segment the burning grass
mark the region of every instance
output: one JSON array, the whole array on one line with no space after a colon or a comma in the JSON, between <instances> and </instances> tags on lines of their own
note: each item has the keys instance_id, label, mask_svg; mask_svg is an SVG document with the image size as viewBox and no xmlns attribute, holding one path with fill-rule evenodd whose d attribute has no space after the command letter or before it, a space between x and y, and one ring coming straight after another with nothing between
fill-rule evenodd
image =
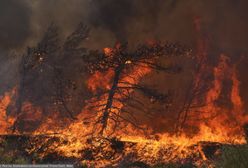
<instances>
[{"instance_id":1,"label":"burning grass","mask_svg":"<svg viewBox=\"0 0 248 168\"><path fill-rule=\"evenodd\" d=\"M181 148L173 144L157 145L158 148L154 149L155 144L154 142L138 143L140 142L121 141L116 139L96 138L86 142L87 147L83 149L73 152L81 155L80 157L74 156L67 156L62 152L56 149L69 143L67 140L63 139L59 136L51 135L6 135L1 137L1 154L0 161L4 163L51 163L70 163L79 166L79 165L87 167L136 167L168 167L172 166L178 168L183 166L198 167L212 167L233 166L240 165L244 167L247 166L246 159L247 145L239 145L205 142L200 142L197 144ZM151 152L156 152L156 155L151 155Z\"/></svg>"}]
</instances>

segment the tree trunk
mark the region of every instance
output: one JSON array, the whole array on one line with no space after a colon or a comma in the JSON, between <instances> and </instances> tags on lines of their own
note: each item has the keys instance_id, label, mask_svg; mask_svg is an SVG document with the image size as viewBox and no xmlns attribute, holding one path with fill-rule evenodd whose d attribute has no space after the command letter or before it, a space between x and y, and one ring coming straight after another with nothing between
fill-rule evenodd
<instances>
[{"instance_id":1,"label":"tree trunk","mask_svg":"<svg viewBox=\"0 0 248 168\"><path fill-rule=\"evenodd\" d=\"M22 107L24 96L24 87L25 83L24 85L25 81L26 74L25 70L22 74L21 72L21 78L18 91L17 90L18 97L17 95L16 106L16 116L17 116L16 120L13 125L12 130L13 134L16 131L17 127L17 123L19 119L19 117L22 111Z\"/></svg>"},{"instance_id":2,"label":"tree trunk","mask_svg":"<svg viewBox=\"0 0 248 168\"><path fill-rule=\"evenodd\" d=\"M101 120L102 127L100 133L102 136L103 134L105 129L107 128L109 115L110 114L113 102L113 99L116 92L117 87L118 89L118 85L120 77L120 76L124 67L124 65L119 65L115 70L115 72L112 86L109 92L106 105L104 109L103 114Z\"/></svg>"}]
</instances>

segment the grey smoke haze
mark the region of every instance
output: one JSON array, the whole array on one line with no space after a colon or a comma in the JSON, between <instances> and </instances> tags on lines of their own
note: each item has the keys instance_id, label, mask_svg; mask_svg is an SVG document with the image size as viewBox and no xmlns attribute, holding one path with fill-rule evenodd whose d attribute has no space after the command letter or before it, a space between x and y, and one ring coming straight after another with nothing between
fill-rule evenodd
<instances>
[{"instance_id":1,"label":"grey smoke haze","mask_svg":"<svg viewBox=\"0 0 248 168\"><path fill-rule=\"evenodd\" d=\"M17 65L5 62L12 61L7 53L14 50L20 56L25 47L35 45L39 40L50 23L53 22L59 26L62 35L66 35L70 33L80 21L85 22L91 29L91 35L86 45L91 48L101 48L107 46L111 46L117 41L128 41L132 45L151 39L165 41L180 42L194 48L197 37L193 22L194 17L201 17L202 32L209 40L209 45L211 53L215 58L221 51L235 57L239 57L241 53L246 53L248 48L248 39L247 35L248 25L247 19L248 15L247 9L248 1L244 0L180 0L0 0L0 49L1 65L6 64L13 65L16 69ZM0 79L6 79L1 75L7 73L1 73ZM5 81L4 83L14 83ZM0 87L2 84L1 80Z\"/></svg>"},{"instance_id":2,"label":"grey smoke haze","mask_svg":"<svg viewBox=\"0 0 248 168\"><path fill-rule=\"evenodd\" d=\"M24 45L27 39L29 40L27 44L31 44L37 41L50 23L54 22L60 26L62 33L67 34L81 21L87 23L92 30L92 37L90 42L95 46L109 45L117 41L130 41L134 43L150 39L178 41L194 47L195 41L195 32L193 24L193 18L199 16L202 20L203 31L206 33L210 40L210 45L219 50L228 50L225 52L245 51L248 45L248 40L246 31L248 27L246 20L248 13L245 8L248 4L247 0L221 0L217 1L209 0L138 0L50 0L0 0L0 48L14 49ZM108 43L98 45L97 43Z\"/></svg>"},{"instance_id":3,"label":"grey smoke haze","mask_svg":"<svg viewBox=\"0 0 248 168\"><path fill-rule=\"evenodd\" d=\"M30 21L31 14L31 10L27 5L27 4L22 1L14 0L1 0L0 3L0 49L9 49L21 47L30 34L31 28L31 19Z\"/></svg>"},{"instance_id":4,"label":"grey smoke haze","mask_svg":"<svg viewBox=\"0 0 248 168\"><path fill-rule=\"evenodd\" d=\"M196 45L197 35L194 25L194 18L198 17L201 21L202 33L208 40L209 49L211 57L214 61L221 53L225 53L231 56L234 60L238 60L241 54L246 54L248 50L248 24L247 20L248 16L247 8L248 4L248 0L148 0L0 0L0 95L5 91L10 89L18 83L18 61L27 46L34 46L39 41L49 25L53 22L60 28L61 39L65 37L73 31L79 22L84 22L90 27L91 31L90 37L85 45L90 48L95 48L100 49L107 46L111 46L117 41L128 41L131 46L152 39L164 41L179 42L187 45L195 49ZM164 82L169 87L174 89L183 94L185 89L182 85L187 85L189 74L191 70L189 66L185 65L187 69L179 76L167 77L163 74L160 76L155 76L152 81L161 81L161 88L164 88ZM248 79L245 73L238 74L242 80L242 97L248 102L248 93L246 87L248 83ZM248 60L247 58L240 67L240 72L246 72ZM179 60L180 64L186 64L184 60ZM15 51L15 55L11 54ZM39 90L39 86L35 89Z\"/></svg>"},{"instance_id":5,"label":"grey smoke haze","mask_svg":"<svg viewBox=\"0 0 248 168\"><path fill-rule=\"evenodd\" d=\"M247 0L220 0L218 1L210 0L131 0L0 0L0 55L1 67L7 67L3 64L13 65L16 69L17 65L8 62L13 60L8 53L13 50L17 52L17 57L21 55L26 46L31 46L37 43L50 23L53 22L60 27L60 34L65 35L69 34L81 20L91 28L91 34L87 46L93 48L101 48L107 46L111 46L117 41L128 41L131 45L151 39L155 39L163 41L178 41L194 48L196 39L196 34L193 22L194 17L198 16L203 20L201 24L203 28L202 33L206 34L209 40L209 44L212 52L223 52L236 56L243 52L247 52L248 44L248 39L247 35L248 23L246 19L248 15L246 8L248 4ZM4 83L16 83L1 80L0 87ZM1 73L1 79L8 79L2 75L7 73ZM18 63L16 57L14 63Z\"/></svg>"}]
</instances>

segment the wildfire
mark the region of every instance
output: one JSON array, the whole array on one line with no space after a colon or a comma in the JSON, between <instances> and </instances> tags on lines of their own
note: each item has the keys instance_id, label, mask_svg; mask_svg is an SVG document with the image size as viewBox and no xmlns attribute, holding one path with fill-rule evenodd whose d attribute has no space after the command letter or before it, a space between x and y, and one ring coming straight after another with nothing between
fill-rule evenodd
<instances>
[{"instance_id":1,"label":"wildfire","mask_svg":"<svg viewBox=\"0 0 248 168\"><path fill-rule=\"evenodd\" d=\"M127 156L135 151L137 158L146 162L153 163L157 161L167 161L186 158L194 155L206 161L206 157L202 151L201 144L203 142L215 142L227 144L241 144L246 143L242 130L243 118L244 118L242 100L239 94L239 82L234 68L229 68L227 56L221 55L219 64L213 69L214 79L212 88L206 93L206 102L207 106L201 108L204 113L199 114L199 118L213 118L199 124L199 129L198 133L191 136L191 137L183 133L179 135L172 135L167 133L152 135L148 138L139 132L138 132L130 125L126 127L128 134L123 134L123 130L119 130L114 134L119 136L121 141L125 142L126 145L122 152L122 156ZM107 143L102 140L93 141L89 143L87 133L89 135L93 128L97 128L90 125L83 125L81 120L76 122L71 123L69 127L61 132L70 142L67 144L58 146L56 150L68 157L71 156L80 158L83 155L79 152L83 149L91 149L100 148L102 144ZM223 85L224 78L228 78L233 82L232 86L230 98L234 108L228 109L216 106L216 101L220 96ZM137 82L145 75L150 73L152 70L146 67L142 67L133 70L128 77L122 78L122 81L128 81L133 84ZM99 165L105 165L111 162L107 159L102 159L106 156L102 154L94 154L101 159L97 161ZM105 78L98 73L93 75L88 84L96 84L91 81L100 81ZM108 89L110 86L108 81L101 85L95 85L92 90L93 92L99 87ZM106 101L106 96L102 96L96 105L100 105ZM78 117L81 118L91 112L86 112L86 107ZM108 151L114 150L108 144L103 150ZM234 127L230 127L234 121L240 121L240 123ZM122 108L124 104L114 103L114 106ZM233 120L230 116L230 113L237 117ZM125 87L128 86L124 83L119 85ZM112 129L110 125L107 131ZM116 97L122 96L117 93ZM112 72L107 72L107 74L112 74ZM119 113L119 111L114 111L115 113ZM135 144L134 146L127 144ZM116 160L120 159L118 156ZM133 90L129 90L131 93ZM100 107L98 110L102 110Z\"/></svg>"},{"instance_id":2,"label":"wildfire","mask_svg":"<svg viewBox=\"0 0 248 168\"><path fill-rule=\"evenodd\" d=\"M196 115L199 118L200 122L190 121L191 124L198 127L198 132L190 136L184 133L172 135L167 133L152 134L148 137L136 130L131 125L127 125L125 129L117 130L114 135L119 137L120 141L125 142L125 146L121 153L115 159L116 162L124 156L127 156L135 152L135 157L140 160L150 163L155 163L159 161L171 161L190 157L194 156L206 160L207 158L202 150L202 142L208 142L228 144L242 144L246 143L242 128L243 124L247 122L247 117L244 113L243 104L242 100L239 94L239 81L237 77L237 73L235 67L230 65L228 57L222 54L217 66L213 68L213 73L214 79L212 83L212 88L206 93L205 100L206 105L197 110L202 111ZM93 130L98 128L90 124L83 125L81 120L76 122L71 123L69 127L60 132L69 140L69 143L59 146L56 150L65 155L65 156L82 157L81 149L86 149L97 150L97 148L102 148L106 152L113 152L113 150L104 139L92 140L90 143L88 138L93 136L89 133ZM113 77L113 69L104 73L95 72L88 82L88 88L95 94L97 89L110 89L110 82ZM141 78L150 73L152 70L144 65L145 66L137 67L127 76L122 78L121 81L127 81L130 83L135 84L141 80ZM231 92L229 97L232 107L226 107L218 104L218 100L221 99L221 92L223 89L225 80L231 81ZM95 153L94 157L102 159L96 160L98 165L106 165L111 163L111 161L105 158L104 154ZM103 110L101 105L106 102L106 94L97 99L94 97L95 104L93 104L99 108L93 110L99 111ZM83 118L92 112L85 107L79 115L78 118ZM114 102L113 106L119 109L123 108L123 104L118 102ZM119 84L120 87L128 87L128 83L124 82ZM110 123L110 125L106 131L111 131L115 123ZM111 115L119 114L121 110L113 110ZM122 94L118 94L114 96L119 99ZM130 89L125 92L134 92ZM193 110L192 114L196 114ZM95 118L99 117L97 114Z\"/></svg>"},{"instance_id":3,"label":"wildfire","mask_svg":"<svg viewBox=\"0 0 248 168\"><path fill-rule=\"evenodd\" d=\"M207 128L212 132L216 135L220 135L218 141L218 142L229 139L228 137L236 137L234 141L238 143L245 143L245 139L244 139L242 134L243 124L248 121L243 121L248 117L244 113L243 104L241 98L239 94L239 82L237 78L235 66L230 68L228 59L225 55L221 55L220 58L219 64L215 67L213 71L214 75L213 87L207 92L206 97L206 103L207 105L197 110L201 111L199 118L203 117L207 121L203 126ZM224 88L225 80L230 82L232 86L230 90L227 90L227 88ZM230 102L220 102L220 100L225 99L221 96L229 96L227 97ZM230 103L233 107L227 107ZM212 135L211 135L211 137L217 137ZM231 142L233 140L227 140ZM201 125L202 128L202 122Z\"/></svg>"},{"instance_id":4,"label":"wildfire","mask_svg":"<svg viewBox=\"0 0 248 168\"><path fill-rule=\"evenodd\" d=\"M56 122L58 112L54 112L53 116L42 118L42 111L39 107L35 107L30 102L25 102L22 108L23 114L21 115L24 119L41 122L40 127L31 133L35 135L57 133L53 135L61 140L53 142L49 150L41 154L40 157L44 157L47 152L55 151L64 156L97 162L98 167L119 162L125 157L132 155L134 159L146 162L152 164L159 162L166 162L189 158L194 156L200 160L208 160L203 151L204 142L212 143L235 144L242 144L246 143L243 131L243 125L248 122L248 117L244 112L243 102L240 93L240 83L237 76L236 65L231 65L228 57L222 54L217 65L212 68L213 80L210 88L204 96L204 106L189 111L189 120L187 124L198 129L190 135L185 132L180 132L180 134L158 133L154 133L145 126L141 127L146 130L146 134L134 127L131 123L125 122L117 122L119 118L123 119L122 109L126 106L120 101L113 101L111 110L109 116L112 120L109 119L108 125L102 136L96 136L95 132L99 132L100 129L98 125L102 116L101 112L105 110L110 91L113 86L112 83L116 73L113 68L104 72L97 71L87 80L88 88L95 97L87 101L88 104L82 108L82 112L77 116L78 120L71 121L64 127L59 127ZM123 89L122 93L117 92L113 97L117 100L121 99L126 95L132 95L134 89L129 86L138 84L144 77L153 71L147 64L141 64L127 71L127 75L120 76L120 82L116 85ZM15 93L15 88L13 90L4 94L0 99L0 114L1 128L0 130L2 134L10 133L9 129L13 124L15 119L9 116L7 110L12 101ZM212 69L204 64L195 78L195 87L199 87L201 74ZM105 48L103 53L110 58L115 49ZM199 61L206 61L207 54L205 51L201 56L196 59ZM35 151L42 144L37 144L36 147L29 149L29 152ZM124 63L127 67L133 62L127 59ZM225 82L230 82L230 88L225 89ZM218 101L226 99L230 102L226 104ZM98 92L103 93L98 97ZM115 129L117 124L119 129ZM47 140L42 143L47 143Z\"/></svg>"}]
</instances>

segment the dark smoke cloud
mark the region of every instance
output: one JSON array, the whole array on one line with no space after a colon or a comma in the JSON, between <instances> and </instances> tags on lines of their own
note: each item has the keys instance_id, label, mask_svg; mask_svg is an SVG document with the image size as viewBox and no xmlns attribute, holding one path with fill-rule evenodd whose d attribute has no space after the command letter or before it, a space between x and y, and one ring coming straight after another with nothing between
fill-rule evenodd
<instances>
[{"instance_id":1,"label":"dark smoke cloud","mask_svg":"<svg viewBox=\"0 0 248 168\"><path fill-rule=\"evenodd\" d=\"M125 29L125 25L127 25L130 19L130 18L135 16L135 10L132 5L133 5L132 1L118 0L120 1L108 0L104 1L98 0L93 0L91 3L92 11L90 11L91 15L89 18L90 23L94 26L99 27L97 26L102 27L106 29L108 29L114 33L118 39L123 40L125 39L127 35Z\"/></svg>"},{"instance_id":2,"label":"dark smoke cloud","mask_svg":"<svg viewBox=\"0 0 248 168\"><path fill-rule=\"evenodd\" d=\"M25 49L27 45L35 45L40 39L50 23L53 22L59 26L63 38L71 32L80 21L85 22L91 29L91 34L89 40L86 45L92 48L101 48L112 45L117 41L127 41L132 45L152 39L164 41L174 41L183 43L195 49L197 37L193 22L195 16L201 19L202 32L209 40L209 45L211 53L215 58L221 51L227 54L238 58L239 55L247 52L248 46L248 40L247 36L248 24L246 20L248 13L246 9L248 5L248 1L244 0L221 0L217 1L211 0L136 0L44 0L0 0L0 49L6 51L1 51L1 57L7 57L7 50Z\"/></svg>"},{"instance_id":3,"label":"dark smoke cloud","mask_svg":"<svg viewBox=\"0 0 248 168\"><path fill-rule=\"evenodd\" d=\"M20 55L14 54L14 51L20 50L24 47L27 40L31 35L31 30L32 28L30 22L31 10L28 6L24 1L16 0L1 0L0 3L0 94L2 95L3 92L12 88L17 82L18 77L17 74L17 69L19 61Z\"/></svg>"},{"instance_id":4,"label":"dark smoke cloud","mask_svg":"<svg viewBox=\"0 0 248 168\"><path fill-rule=\"evenodd\" d=\"M91 8L89 22L94 26L99 26L109 30L115 34L117 40L124 41L128 41L128 33L130 29L129 26L141 24L142 26L141 32L136 32L138 33L149 32L153 31L154 27L156 26L156 22L159 10L159 5L162 1L147 0L146 2L139 0L134 1L130 0L117 0L119 1L111 0L102 1L100 0L93 0L91 3Z\"/></svg>"},{"instance_id":5,"label":"dark smoke cloud","mask_svg":"<svg viewBox=\"0 0 248 168\"><path fill-rule=\"evenodd\" d=\"M1 21L0 26L0 44L1 48L15 48L23 45L27 37L29 44L34 44L41 37L45 30L51 22L54 22L60 27L62 34L66 35L71 32L80 21L87 23L92 30L91 37L89 43L93 46L101 47L112 44L116 41L128 41L133 44L151 39L174 41L178 41L194 47L196 38L193 22L194 17L200 17L202 21L203 32L208 36L210 45L216 50L233 53L243 52L247 52L248 40L246 36L246 31L248 27L246 20L248 14L246 8L248 4L247 0L221 0L217 1L209 0L148 0L84 0L23 0L2 0L0 3L0 17Z\"/></svg>"},{"instance_id":6,"label":"dark smoke cloud","mask_svg":"<svg viewBox=\"0 0 248 168\"><path fill-rule=\"evenodd\" d=\"M31 30L30 21L31 12L27 5L24 1L16 0L1 0L0 3L0 49L4 50L5 49L11 49L15 48L22 47L25 41L30 34Z\"/></svg>"},{"instance_id":7,"label":"dark smoke cloud","mask_svg":"<svg viewBox=\"0 0 248 168\"><path fill-rule=\"evenodd\" d=\"M31 25L35 34L38 35L44 32L49 25L53 22L58 25L63 32L62 33L69 31L74 29L80 21L85 21L89 9L88 6L88 0L74 0L70 1L66 0L34 0L36 1L30 0L26 0L29 5L32 11L32 21Z\"/></svg>"}]
</instances>

